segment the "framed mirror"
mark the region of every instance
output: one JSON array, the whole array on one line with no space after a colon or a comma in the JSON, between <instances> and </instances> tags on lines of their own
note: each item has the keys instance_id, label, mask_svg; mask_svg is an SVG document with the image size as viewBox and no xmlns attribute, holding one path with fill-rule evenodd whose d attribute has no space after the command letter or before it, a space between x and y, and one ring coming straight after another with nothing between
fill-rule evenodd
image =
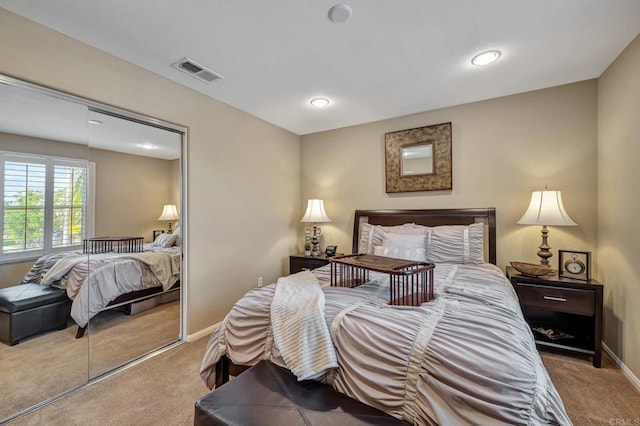
<instances>
[{"instance_id":1,"label":"framed mirror","mask_svg":"<svg viewBox=\"0 0 640 426\"><path fill-rule=\"evenodd\" d=\"M0 195L3 201L0 211L0 326L0 377L3 387L0 397L0 422L12 419L76 389L126 364L183 339L185 272L182 266L185 256L185 165L186 131L184 127L5 76L0 75ZM165 205L173 206L172 215L163 215ZM32 292L48 292L52 295L38 298Z\"/></svg>"},{"instance_id":2,"label":"framed mirror","mask_svg":"<svg viewBox=\"0 0 640 426\"><path fill-rule=\"evenodd\" d=\"M400 158L401 160L401 176L405 176L426 175L433 174L434 170L433 143L430 142L413 145L404 146L400 148L401 152Z\"/></svg>"}]
</instances>

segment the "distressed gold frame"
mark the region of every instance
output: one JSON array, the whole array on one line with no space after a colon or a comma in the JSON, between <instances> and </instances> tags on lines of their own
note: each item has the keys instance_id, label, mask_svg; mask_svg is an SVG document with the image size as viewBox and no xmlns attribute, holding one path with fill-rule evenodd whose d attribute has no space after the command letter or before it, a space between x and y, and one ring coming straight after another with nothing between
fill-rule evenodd
<instances>
[{"instance_id":1,"label":"distressed gold frame","mask_svg":"<svg viewBox=\"0 0 640 426\"><path fill-rule=\"evenodd\" d=\"M392 132L385 134L386 193L448 190L452 189L452 130L451 122ZM420 144L422 143L433 143L434 169L433 174L406 176L401 176L401 147Z\"/></svg>"}]
</instances>

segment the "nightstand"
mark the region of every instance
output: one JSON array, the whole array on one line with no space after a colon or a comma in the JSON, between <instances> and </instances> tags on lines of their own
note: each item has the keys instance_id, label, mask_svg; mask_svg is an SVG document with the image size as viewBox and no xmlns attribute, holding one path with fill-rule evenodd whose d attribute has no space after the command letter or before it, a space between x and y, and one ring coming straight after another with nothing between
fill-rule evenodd
<instances>
[{"instance_id":1,"label":"nightstand","mask_svg":"<svg viewBox=\"0 0 640 426\"><path fill-rule=\"evenodd\" d=\"M290 275L304 270L310 270L315 269L328 264L331 258L326 256L323 252L317 256L307 256L302 252L290 256Z\"/></svg>"},{"instance_id":2,"label":"nightstand","mask_svg":"<svg viewBox=\"0 0 640 426\"><path fill-rule=\"evenodd\" d=\"M603 294L603 284L593 279L589 282L559 277L556 273L539 277L531 277L520 274L512 266L507 266L506 273L518 295L522 311L527 322L532 329L537 345L542 348L553 348L593 357L593 365L599 369L601 365ZM553 330L554 334L545 334L535 330Z\"/></svg>"}]
</instances>

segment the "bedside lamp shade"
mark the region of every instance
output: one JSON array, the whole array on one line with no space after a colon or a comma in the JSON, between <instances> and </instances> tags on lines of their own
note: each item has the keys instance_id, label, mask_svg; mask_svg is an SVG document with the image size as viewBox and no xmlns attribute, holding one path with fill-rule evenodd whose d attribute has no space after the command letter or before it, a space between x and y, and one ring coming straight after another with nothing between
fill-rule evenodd
<instances>
[{"instance_id":1,"label":"bedside lamp shade","mask_svg":"<svg viewBox=\"0 0 640 426\"><path fill-rule=\"evenodd\" d=\"M171 221L178 220L179 218L176 205L164 205L163 210L160 217L159 216L158 220L167 221L169 221L169 228L168 233L171 233Z\"/></svg>"},{"instance_id":2,"label":"bedside lamp shade","mask_svg":"<svg viewBox=\"0 0 640 426\"><path fill-rule=\"evenodd\" d=\"M306 211L303 217L300 222L310 222L314 223L321 222L331 222L330 218L326 214L323 203L323 200L319 199L309 199L308 202Z\"/></svg>"},{"instance_id":3,"label":"bedside lamp shade","mask_svg":"<svg viewBox=\"0 0 640 426\"><path fill-rule=\"evenodd\" d=\"M300 222L312 222L313 226L312 235L310 235L310 230L306 227L307 240L305 241L312 243L312 250L311 254L317 257L320 253L320 239L321 229L315 224L319 222L330 222L331 220L327 215L324 208L323 200L319 199L309 199L308 202L306 212Z\"/></svg>"},{"instance_id":4,"label":"bedside lamp shade","mask_svg":"<svg viewBox=\"0 0 640 426\"><path fill-rule=\"evenodd\" d=\"M542 191L533 191L531 197L530 205L522 217L517 223L525 225L540 225L563 226L573 226L578 225L569 216L563 205L561 191L551 190L544 190Z\"/></svg>"},{"instance_id":5,"label":"bedside lamp shade","mask_svg":"<svg viewBox=\"0 0 640 426\"><path fill-rule=\"evenodd\" d=\"M549 265L548 259L553 256L547 243L548 233L547 226L576 226L577 224L570 218L563 205L561 191L557 190L545 190L539 191L533 191L531 197L530 204L526 211L517 224L528 225L542 225L542 243L539 247L538 255L541 259L541 264L545 265Z\"/></svg>"}]
</instances>

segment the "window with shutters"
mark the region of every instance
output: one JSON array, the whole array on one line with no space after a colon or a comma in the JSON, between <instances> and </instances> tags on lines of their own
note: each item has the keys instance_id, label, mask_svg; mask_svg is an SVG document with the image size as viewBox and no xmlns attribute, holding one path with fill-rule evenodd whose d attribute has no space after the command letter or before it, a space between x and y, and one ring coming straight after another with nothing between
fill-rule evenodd
<instances>
[{"instance_id":1,"label":"window with shutters","mask_svg":"<svg viewBox=\"0 0 640 426\"><path fill-rule=\"evenodd\" d=\"M81 247L82 240L89 235L94 222L88 213L92 209L89 202L92 198L88 184L92 179L94 165L86 161L6 152L0 152L0 197L3 203L0 207L2 244L0 248L0 261L12 261L37 257L50 252L76 249Z\"/></svg>"}]
</instances>

